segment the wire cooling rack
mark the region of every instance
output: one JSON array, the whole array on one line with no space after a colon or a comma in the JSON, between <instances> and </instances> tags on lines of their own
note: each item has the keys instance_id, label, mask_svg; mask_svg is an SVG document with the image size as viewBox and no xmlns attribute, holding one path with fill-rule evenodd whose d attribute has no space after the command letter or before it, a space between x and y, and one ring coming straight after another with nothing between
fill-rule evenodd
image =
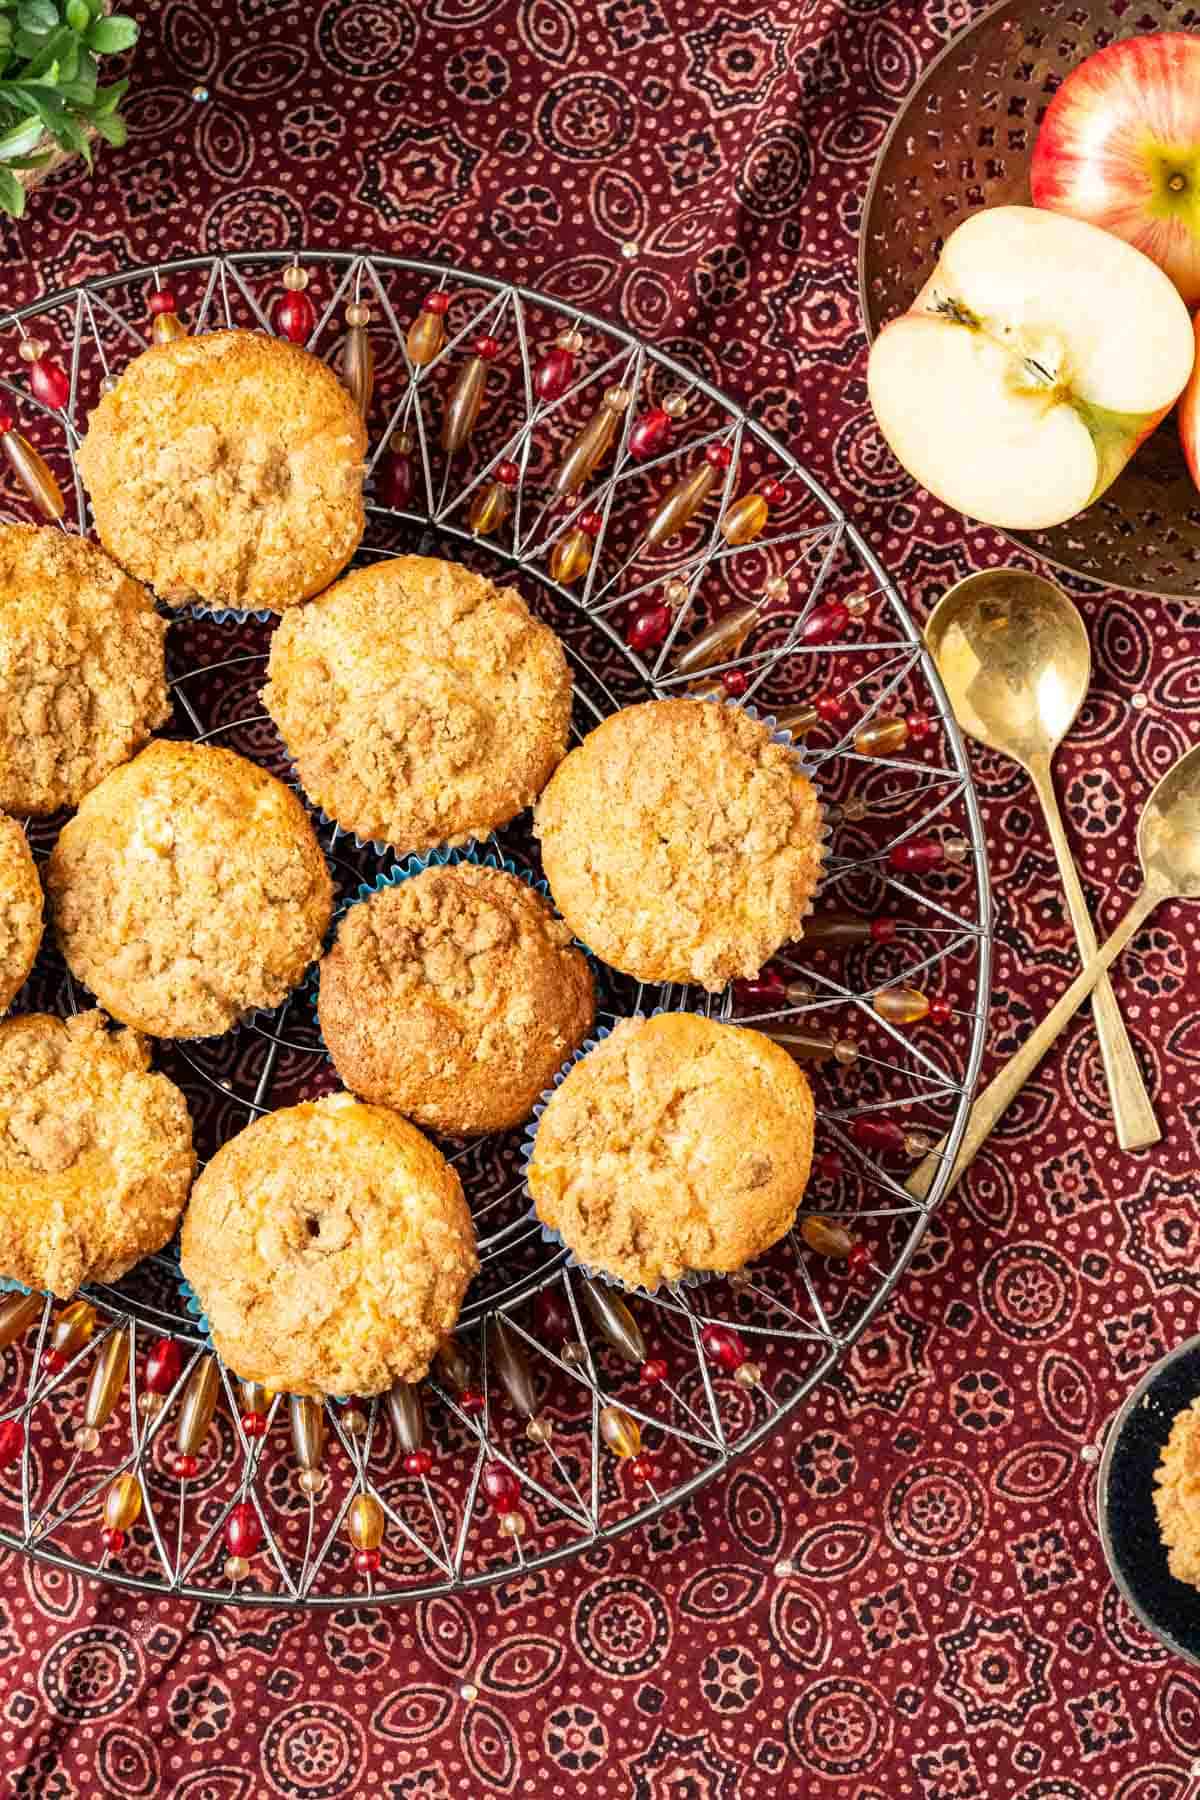
<instances>
[{"instance_id":1,"label":"wire cooling rack","mask_svg":"<svg viewBox=\"0 0 1200 1800\"><path fill-rule=\"evenodd\" d=\"M97 278L0 318L3 403L52 469L67 501L64 530L90 525L74 454L102 385L146 346L151 293L168 286L187 329L274 329L289 262L308 272L312 351L342 368L348 306L368 306L375 381L369 408L368 529L359 562L409 549L454 557L514 585L562 638L576 678L575 739L622 704L712 687L763 712L790 712L832 821L830 855L810 934L778 955L760 981L711 997L694 988L650 988L599 970L600 1021L661 1007L700 1010L774 1033L807 1057L818 1105L817 1159L806 1207L867 1246L849 1264L812 1248L800 1228L742 1275L629 1299L616 1313L541 1236L519 1177L519 1132L442 1146L459 1169L478 1229L481 1272L467 1299L455 1347L414 1395L326 1403L323 1446L301 1453L288 1396L247 1391L214 1359L203 1322L182 1291L174 1248L147 1259L117 1284L87 1289L82 1331L68 1332L59 1302L38 1304L4 1355L0 1418L23 1426L23 1449L0 1473L0 1541L38 1559L139 1589L236 1603L331 1608L416 1600L560 1563L637 1524L669 1545L690 1495L771 1433L844 1361L918 1249L943 1190L981 1060L989 990L990 921L982 826L961 742L933 666L892 582L842 511L767 427L718 391L716 355L647 343L570 303L461 269L346 251L203 255ZM315 1024L312 982L219 1040L157 1045L154 1059L187 1093L202 1158L262 1112L337 1088ZM167 642L176 735L228 746L293 779L260 698L271 620L196 612L173 621ZM609 451L578 491L555 494L558 462L614 386L628 395ZM453 455L439 442L448 399L481 334L497 340L476 429ZM647 545L647 524L674 484L699 467L711 445L727 447L704 505L669 542ZM393 866L392 850L360 843L316 819L341 901ZM49 945L15 1009L67 1011L87 1005ZM209 1365L220 1381L216 1410L187 1477L176 1472L182 1420ZM444 347L418 367L406 337L431 290L450 296ZM508 518L487 538L472 530L471 509L505 462L518 465ZM31 396L21 336L69 377L69 399L52 409ZM102 1543L106 1501L121 1476L134 1476L140 1510L115 1553ZM687 649L737 605L752 609L750 630L698 669ZM550 574L556 549L588 513L590 563L572 582ZM925 1203L904 1190L910 1166L948 1131L947 1159ZM574 366L557 398L538 398L537 370L562 333ZM497 835L494 847L536 877L540 872L527 816ZM384 1529L378 1557L357 1558L351 1531L366 1495ZM733 523L738 500L768 484L767 524L746 543ZM230 1555L233 1508L251 1509L254 1555ZM85 1425L86 1393L101 1386L108 1369L109 1406L99 1430ZM712 1360L704 1335L714 1323L732 1329L735 1354ZM11 479L0 495L7 517L36 516ZM651 455L634 432L652 409L666 411ZM30 825L36 854L47 855L61 820Z\"/></svg>"}]
</instances>

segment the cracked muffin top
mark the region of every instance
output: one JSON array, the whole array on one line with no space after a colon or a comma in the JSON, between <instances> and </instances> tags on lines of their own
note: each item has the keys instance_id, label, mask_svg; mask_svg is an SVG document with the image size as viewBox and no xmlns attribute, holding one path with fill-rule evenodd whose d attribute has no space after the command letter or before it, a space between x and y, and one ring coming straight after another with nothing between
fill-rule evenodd
<instances>
[{"instance_id":1,"label":"cracked muffin top","mask_svg":"<svg viewBox=\"0 0 1200 1800\"><path fill-rule=\"evenodd\" d=\"M264 703L279 729L307 794L338 824L361 839L390 844L403 853L485 837L533 802L566 750L573 689L564 651L553 631L532 617L520 595L447 560L401 555L351 573L310 605L286 616L272 640Z\"/></svg>"},{"instance_id":2,"label":"cracked muffin top","mask_svg":"<svg viewBox=\"0 0 1200 1800\"><path fill-rule=\"evenodd\" d=\"M31 970L41 943L43 927L43 897L40 879L23 830L17 822L0 813L0 1013L7 1009Z\"/></svg>"},{"instance_id":3,"label":"cracked muffin top","mask_svg":"<svg viewBox=\"0 0 1200 1800\"><path fill-rule=\"evenodd\" d=\"M752 978L783 943L798 939L821 873L825 830L817 794L786 746L773 740L769 727L737 707L690 699L667 699L625 708L606 719L560 764L537 805L534 822L554 903L582 942L613 967L646 982L695 982L715 992L737 977Z\"/></svg>"},{"instance_id":4,"label":"cracked muffin top","mask_svg":"<svg viewBox=\"0 0 1200 1800\"><path fill-rule=\"evenodd\" d=\"M133 755L171 714L165 676L165 621L158 616L149 592L127 576L98 546L55 528L0 524L0 810L16 814L45 816L78 803L102 777Z\"/></svg>"},{"instance_id":5,"label":"cracked muffin top","mask_svg":"<svg viewBox=\"0 0 1200 1800\"><path fill-rule=\"evenodd\" d=\"M1200 1589L1200 1402L1199 1398L1176 1414L1156 1470L1154 1502L1161 1540L1168 1553L1168 1564L1171 1576Z\"/></svg>"},{"instance_id":6,"label":"cracked muffin top","mask_svg":"<svg viewBox=\"0 0 1200 1800\"><path fill-rule=\"evenodd\" d=\"M278 1006L318 954L332 911L332 882L310 822L298 796L267 772L232 751L189 743L157 741L94 789L61 833L47 866L46 883L60 946L72 972L115 1018L159 1037L203 1037L222 1033L251 1009Z\"/></svg>"},{"instance_id":7,"label":"cracked muffin top","mask_svg":"<svg viewBox=\"0 0 1200 1800\"><path fill-rule=\"evenodd\" d=\"M148 1046L133 1030L109 1031L102 1013L93 1011L62 1020L46 1015L25 1015L0 1023L0 1274L68 1299L85 1280L114 1281L147 1254L162 1248L175 1229L194 1171L191 1123L184 1095L165 1076L150 1072Z\"/></svg>"},{"instance_id":8,"label":"cracked muffin top","mask_svg":"<svg viewBox=\"0 0 1200 1800\"><path fill-rule=\"evenodd\" d=\"M257 332L226 329L149 348L133 360L93 412L76 460L90 498L100 540L124 567L171 605L195 603L279 612L322 590L345 566L360 542L365 524L362 491L366 430L352 399L332 371L304 349Z\"/></svg>"},{"instance_id":9,"label":"cracked muffin top","mask_svg":"<svg viewBox=\"0 0 1200 1800\"><path fill-rule=\"evenodd\" d=\"M572 1067L549 1101L537 1127L527 1179L539 1219L560 1236L583 1266L645 1290L678 1280L690 1270L730 1273L761 1254L790 1229L804 1195L812 1159L814 1108L808 1080L787 1052L761 1033L685 1013L663 1013L647 1019L625 1019Z\"/></svg>"},{"instance_id":10,"label":"cracked muffin top","mask_svg":"<svg viewBox=\"0 0 1200 1800\"><path fill-rule=\"evenodd\" d=\"M364 1105L343 1092L271 1113L224 1143L197 1181L183 1226L180 1261L209 1319L216 1349L241 1378L296 1395L376 1395L398 1379L417 1382L427 1373L433 1354L456 1322L463 1295L477 1268L473 1227L458 1176L438 1150L411 1124L388 1109Z\"/></svg>"},{"instance_id":11,"label":"cracked muffin top","mask_svg":"<svg viewBox=\"0 0 1200 1800\"><path fill-rule=\"evenodd\" d=\"M363 1099L391 1107L434 1130L460 1135L502 1130L528 1118L535 1101L591 1027L595 1012L589 963L544 899L515 875L486 866L432 867L351 907L341 922L336 942L320 964L319 1018L326 1043L342 1081Z\"/></svg>"}]
</instances>

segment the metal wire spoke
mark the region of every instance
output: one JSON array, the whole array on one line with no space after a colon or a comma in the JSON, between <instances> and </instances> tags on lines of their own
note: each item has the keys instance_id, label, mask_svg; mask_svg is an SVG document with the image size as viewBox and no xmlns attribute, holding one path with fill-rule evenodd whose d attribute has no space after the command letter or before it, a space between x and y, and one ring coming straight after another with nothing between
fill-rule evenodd
<instances>
[{"instance_id":1,"label":"metal wire spoke","mask_svg":"<svg viewBox=\"0 0 1200 1800\"><path fill-rule=\"evenodd\" d=\"M831 833L814 920L801 942L783 947L760 978L711 994L689 985L644 983L597 964L597 1028L660 1008L689 1011L774 1034L805 1058L816 1101L816 1157L805 1208L866 1246L854 1268L820 1254L794 1229L751 1272L627 1296L633 1338L593 1311L582 1272L534 1216L523 1178L523 1130L440 1144L461 1178L477 1227L480 1267L457 1332L477 1394L461 1392L439 1366L420 1388L422 1456L411 1461L382 1399L324 1401L318 1477L305 1486L288 1396L270 1397L264 1419L243 1419L245 1393L222 1364L217 1418L184 1475L176 1468L189 1392L215 1351L170 1245L119 1279L87 1288L96 1329L51 1358L63 1310L49 1301L6 1356L0 1415L23 1427L19 1459L0 1472L0 1541L37 1558L132 1587L253 1606L329 1608L409 1602L560 1563L676 1504L773 1431L841 1361L887 1300L938 1205L980 1064L989 990L991 939L982 827L960 739L917 630L879 561L812 471L693 367L574 306L477 273L364 252L248 250L104 275L0 317L0 333L35 327L70 378L61 413L36 402L19 375L0 377L5 403L62 483L68 528L90 527L75 451L102 389L146 345L150 292L169 285L186 328L272 330L289 261L305 268L316 313L307 348L339 368L347 305L368 304L376 370L366 453L367 534L357 563L415 552L458 559L519 589L562 641L575 679L574 743L623 704L716 689L765 718L802 707L819 722L796 743L825 803ZM222 1038L157 1045L156 1063L187 1095L201 1164L252 1119L336 1087L316 1016L313 972L299 990ZM299 783L259 699L273 620L168 612L172 735L229 746ZM395 869L398 847L364 842L310 808L338 895L336 916ZM442 423L451 391L482 333L499 342L475 427L453 455L442 448ZM119 1331L129 1332L128 1374L96 1441L80 1432L92 1373ZM613 387L626 390L606 451L565 495L556 472ZM666 544L646 545L648 521L716 445L705 503ZM91 1003L48 950L20 1006L68 1013ZM431 289L449 296L443 340L426 362L413 362L406 335ZM523 816L477 847L539 879L538 845ZM105 1551L100 1518L116 1477L133 1475L143 1503L137 1520ZM925 1203L905 1192L912 1143L948 1134L947 1157ZM507 518L486 538L470 524L503 463L516 467ZM733 606L748 608L749 628L698 666L688 650ZM564 331L583 338L564 381L539 397L538 365ZM178 1339L183 1354L167 1393L146 1389L147 1357L158 1339ZM766 523L745 541L728 525L733 507L772 480ZM904 1025L884 997L899 987L939 1002L938 1017ZM633 429L648 408L666 405L671 434L643 458ZM262 1534L247 1571L228 1555L239 1504ZM571 580L552 577L549 561L572 533L591 545ZM358 1556L350 1525L376 1502L381 1556ZM10 470L0 477L0 512L27 520L32 508ZM57 821L29 822L36 857L51 853ZM515 1492L520 1521L502 1523L491 1496ZM631 622L665 606L644 647ZM884 755L863 732L894 720ZM395 475L407 481L407 505L385 505Z\"/></svg>"}]
</instances>

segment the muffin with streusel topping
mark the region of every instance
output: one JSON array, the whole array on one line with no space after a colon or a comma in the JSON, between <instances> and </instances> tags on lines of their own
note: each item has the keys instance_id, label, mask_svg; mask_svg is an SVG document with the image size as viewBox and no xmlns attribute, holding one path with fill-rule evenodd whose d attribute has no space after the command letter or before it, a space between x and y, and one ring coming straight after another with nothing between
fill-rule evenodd
<instances>
[{"instance_id":1,"label":"muffin with streusel topping","mask_svg":"<svg viewBox=\"0 0 1200 1800\"><path fill-rule=\"evenodd\" d=\"M0 814L0 1014L6 1010L30 973L41 943L43 927L43 899L40 879L23 830L16 821Z\"/></svg>"},{"instance_id":2,"label":"muffin with streusel topping","mask_svg":"<svg viewBox=\"0 0 1200 1800\"><path fill-rule=\"evenodd\" d=\"M501 1130L525 1119L563 1061L582 1042L594 1019L593 985L586 957L572 945L571 933L539 894L507 871L464 862L452 867L433 866L352 906L341 922L335 944L320 964L319 1014L322 1031L335 1066L346 1086L367 1101L392 1107L423 1125L455 1136Z\"/></svg>"}]
</instances>

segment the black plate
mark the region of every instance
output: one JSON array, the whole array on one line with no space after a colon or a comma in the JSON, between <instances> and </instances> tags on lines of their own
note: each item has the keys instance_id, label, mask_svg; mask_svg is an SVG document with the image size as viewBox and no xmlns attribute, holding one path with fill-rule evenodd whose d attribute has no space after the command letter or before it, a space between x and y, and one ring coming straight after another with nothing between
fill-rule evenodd
<instances>
[{"instance_id":1,"label":"black plate","mask_svg":"<svg viewBox=\"0 0 1200 1800\"><path fill-rule=\"evenodd\" d=\"M1191 1661L1200 1663L1200 1591L1171 1577L1154 1510L1154 1474L1175 1416L1200 1395L1200 1337L1193 1337L1153 1366L1121 1407L1110 1430L1099 1471L1098 1516L1100 1534L1109 1567L1122 1594L1145 1626L1172 1650Z\"/></svg>"}]
</instances>

